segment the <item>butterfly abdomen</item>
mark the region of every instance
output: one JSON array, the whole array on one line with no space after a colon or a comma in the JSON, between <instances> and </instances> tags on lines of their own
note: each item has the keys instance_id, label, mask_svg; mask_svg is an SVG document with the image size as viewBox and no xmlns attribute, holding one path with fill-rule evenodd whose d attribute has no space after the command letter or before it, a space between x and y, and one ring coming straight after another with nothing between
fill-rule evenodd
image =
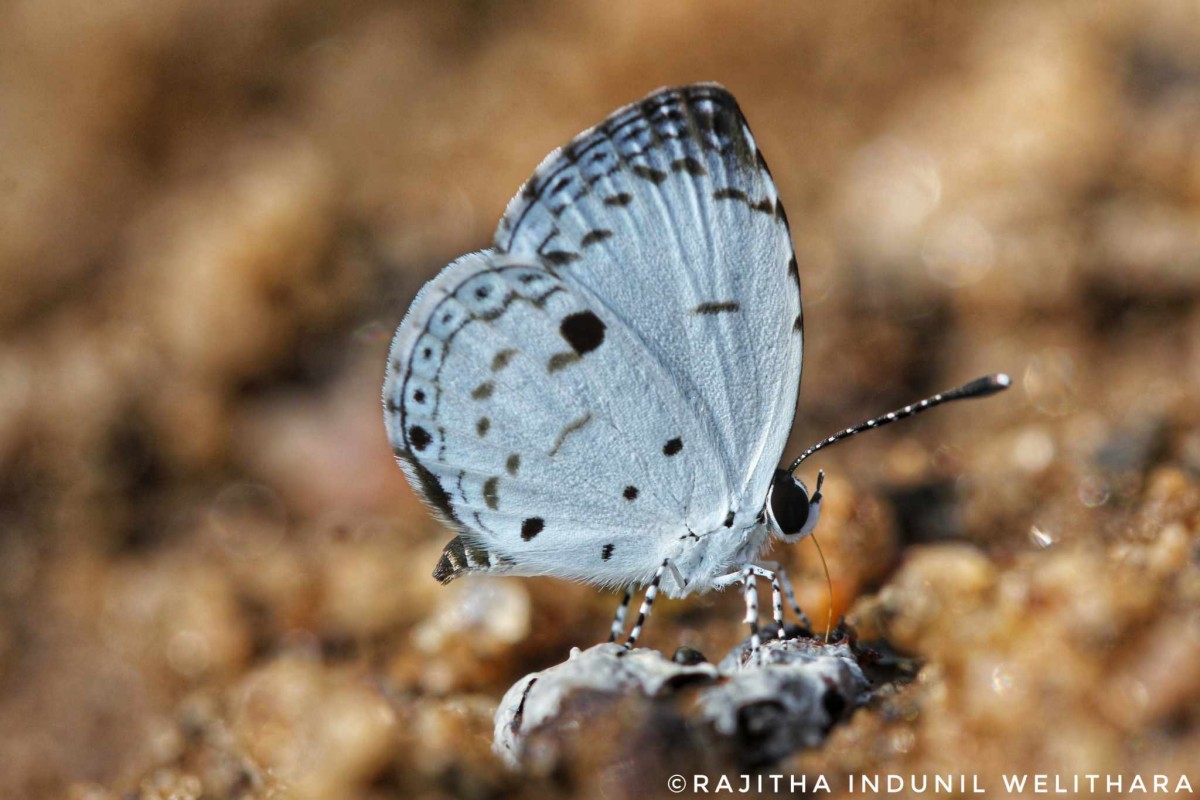
<instances>
[{"instance_id":1,"label":"butterfly abdomen","mask_svg":"<svg viewBox=\"0 0 1200 800\"><path fill-rule=\"evenodd\" d=\"M501 571L506 567L511 565L511 561L503 556L492 553L485 548L470 542L460 535L455 537L446 545L433 573L433 577L440 583L445 584L464 574L474 572L492 572Z\"/></svg>"}]
</instances>

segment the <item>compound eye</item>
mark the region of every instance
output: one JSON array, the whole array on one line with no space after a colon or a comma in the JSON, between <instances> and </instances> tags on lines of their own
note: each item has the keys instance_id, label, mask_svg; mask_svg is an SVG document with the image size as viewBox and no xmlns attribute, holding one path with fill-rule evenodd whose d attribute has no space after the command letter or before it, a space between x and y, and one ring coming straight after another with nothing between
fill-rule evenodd
<instances>
[{"instance_id":1,"label":"compound eye","mask_svg":"<svg viewBox=\"0 0 1200 800\"><path fill-rule=\"evenodd\" d=\"M794 535L802 531L808 521L810 512L810 499L806 488L802 483L786 472L780 470L776 474L771 495L771 513L782 534L787 536Z\"/></svg>"}]
</instances>

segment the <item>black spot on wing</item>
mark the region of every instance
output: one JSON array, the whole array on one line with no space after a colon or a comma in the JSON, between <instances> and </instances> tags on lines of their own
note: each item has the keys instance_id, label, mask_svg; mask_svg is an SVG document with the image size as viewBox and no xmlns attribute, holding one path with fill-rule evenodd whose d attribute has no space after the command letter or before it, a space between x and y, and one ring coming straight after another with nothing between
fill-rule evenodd
<instances>
[{"instance_id":1,"label":"black spot on wing","mask_svg":"<svg viewBox=\"0 0 1200 800\"><path fill-rule=\"evenodd\" d=\"M497 352L492 361L491 368L492 372L499 372L508 366L513 356L519 352L515 349L507 348Z\"/></svg>"},{"instance_id":2,"label":"black spot on wing","mask_svg":"<svg viewBox=\"0 0 1200 800\"><path fill-rule=\"evenodd\" d=\"M563 319L560 325L560 333L576 353L583 355L597 349L604 341L606 327L602 320L594 313L590 311L581 311L569 315Z\"/></svg>"},{"instance_id":3,"label":"black spot on wing","mask_svg":"<svg viewBox=\"0 0 1200 800\"><path fill-rule=\"evenodd\" d=\"M713 200L739 200L743 202L749 202L746 193L742 190L735 187L724 187L713 192Z\"/></svg>"},{"instance_id":4,"label":"black spot on wing","mask_svg":"<svg viewBox=\"0 0 1200 800\"><path fill-rule=\"evenodd\" d=\"M770 215L774 214L775 203L768 198L764 198L756 202L748 203L751 210Z\"/></svg>"},{"instance_id":5,"label":"black spot on wing","mask_svg":"<svg viewBox=\"0 0 1200 800\"><path fill-rule=\"evenodd\" d=\"M413 449L419 452L424 450L432 441L432 437L426 429L418 425L412 425L408 431L408 440Z\"/></svg>"},{"instance_id":6,"label":"black spot on wing","mask_svg":"<svg viewBox=\"0 0 1200 800\"><path fill-rule=\"evenodd\" d=\"M521 536L524 541L530 541L540 533L544 528L544 519L537 517L532 517L523 520L521 527Z\"/></svg>"},{"instance_id":7,"label":"black spot on wing","mask_svg":"<svg viewBox=\"0 0 1200 800\"><path fill-rule=\"evenodd\" d=\"M696 177L707 175L707 170L701 163L690 156L672 161L671 166L672 170L678 172L685 172Z\"/></svg>"},{"instance_id":8,"label":"black spot on wing","mask_svg":"<svg viewBox=\"0 0 1200 800\"><path fill-rule=\"evenodd\" d=\"M724 527L729 528L733 526L735 515L734 510L730 509L724 521Z\"/></svg>"},{"instance_id":9,"label":"black spot on wing","mask_svg":"<svg viewBox=\"0 0 1200 800\"><path fill-rule=\"evenodd\" d=\"M516 453L511 453L506 460L506 470L510 475L515 477L518 473L520 466L520 456Z\"/></svg>"},{"instance_id":10,"label":"black spot on wing","mask_svg":"<svg viewBox=\"0 0 1200 800\"><path fill-rule=\"evenodd\" d=\"M631 170L634 175L638 177L649 181L657 185L662 183L668 177L666 172L644 165L633 165Z\"/></svg>"},{"instance_id":11,"label":"black spot on wing","mask_svg":"<svg viewBox=\"0 0 1200 800\"><path fill-rule=\"evenodd\" d=\"M484 400L490 398L494 391L494 382L488 379L474 388L471 393L472 398L478 400Z\"/></svg>"},{"instance_id":12,"label":"black spot on wing","mask_svg":"<svg viewBox=\"0 0 1200 800\"><path fill-rule=\"evenodd\" d=\"M558 250L542 253L542 259L546 262L554 266L565 266L581 260L582 256L576 252Z\"/></svg>"},{"instance_id":13,"label":"black spot on wing","mask_svg":"<svg viewBox=\"0 0 1200 800\"><path fill-rule=\"evenodd\" d=\"M552 374L580 360L579 354L573 351L566 351L553 354L547 363L547 371Z\"/></svg>"},{"instance_id":14,"label":"black spot on wing","mask_svg":"<svg viewBox=\"0 0 1200 800\"><path fill-rule=\"evenodd\" d=\"M608 206L621 207L627 206L633 199L631 194L625 192L621 192L614 195L604 198L603 203Z\"/></svg>"},{"instance_id":15,"label":"black spot on wing","mask_svg":"<svg viewBox=\"0 0 1200 800\"><path fill-rule=\"evenodd\" d=\"M494 511L498 509L499 500L498 489L499 477L492 476L485 481L483 487L483 497L488 508Z\"/></svg>"},{"instance_id":16,"label":"black spot on wing","mask_svg":"<svg viewBox=\"0 0 1200 800\"><path fill-rule=\"evenodd\" d=\"M635 500L638 496L639 492L637 486L629 485L624 488L623 495L624 499L631 501Z\"/></svg>"},{"instance_id":17,"label":"black spot on wing","mask_svg":"<svg viewBox=\"0 0 1200 800\"><path fill-rule=\"evenodd\" d=\"M675 437L665 443L662 449L663 454L667 456L674 456L683 450L683 443L681 437Z\"/></svg>"},{"instance_id":18,"label":"black spot on wing","mask_svg":"<svg viewBox=\"0 0 1200 800\"><path fill-rule=\"evenodd\" d=\"M773 201L768 197L764 197L758 200L751 200L743 190L736 187L723 187L713 192L713 200L734 200L743 202L753 211L770 215L776 215L779 204Z\"/></svg>"},{"instance_id":19,"label":"black spot on wing","mask_svg":"<svg viewBox=\"0 0 1200 800\"><path fill-rule=\"evenodd\" d=\"M713 301L699 304L691 313L695 315L713 315L722 313L735 312L740 311L740 304L734 301Z\"/></svg>"},{"instance_id":20,"label":"black spot on wing","mask_svg":"<svg viewBox=\"0 0 1200 800\"><path fill-rule=\"evenodd\" d=\"M485 416L478 419L476 425L477 436L481 438L487 435L490 429L491 423L490 418Z\"/></svg>"},{"instance_id":21,"label":"black spot on wing","mask_svg":"<svg viewBox=\"0 0 1200 800\"><path fill-rule=\"evenodd\" d=\"M606 561L610 559L614 550L614 544L608 543L603 546L601 552L601 556L602 560Z\"/></svg>"},{"instance_id":22,"label":"black spot on wing","mask_svg":"<svg viewBox=\"0 0 1200 800\"><path fill-rule=\"evenodd\" d=\"M580 241L580 247L586 247L604 240L613 236L613 231L606 229L594 229L585 234Z\"/></svg>"}]
</instances>

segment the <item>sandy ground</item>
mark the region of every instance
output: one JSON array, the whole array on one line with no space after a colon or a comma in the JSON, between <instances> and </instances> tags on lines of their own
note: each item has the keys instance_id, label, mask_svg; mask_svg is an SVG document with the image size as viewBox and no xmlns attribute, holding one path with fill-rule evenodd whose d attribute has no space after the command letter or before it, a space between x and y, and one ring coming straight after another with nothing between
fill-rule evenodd
<instances>
[{"instance_id":1,"label":"sandy ground","mask_svg":"<svg viewBox=\"0 0 1200 800\"><path fill-rule=\"evenodd\" d=\"M668 735L651 736L636 711L604 713L535 774L511 775L489 753L493 709L511 683L604 637L615 597L550 580L463 580L443 589L428 576L449 534L426 514L390 458L378 401L388 338L418 287L453 257L485 244L507 200L545 154L620 105L664 84L717 79L738 95L788 208L804 285L807 357L791 454L835 429L991 370L1013 374L1014 391L841 446L819 461L830 475L821 529L838 613L921 664L913 682L884 691L821 746L786 759L776 771L827 776L838 795L852 774L981 773L993 786L1002 772L1194 774L1200 754L1200 12L1192 2L1056 3L628 3L402 3L15 0L0 6L0 793L2 797L655 797L674 763ZM644 643L669 653L682 643L718 657L741 638L739 597L729 594L660 604ZM812 546L775 551L798 579L802 603L820 620L828 603Z\"/></svg>"}]
</instances>

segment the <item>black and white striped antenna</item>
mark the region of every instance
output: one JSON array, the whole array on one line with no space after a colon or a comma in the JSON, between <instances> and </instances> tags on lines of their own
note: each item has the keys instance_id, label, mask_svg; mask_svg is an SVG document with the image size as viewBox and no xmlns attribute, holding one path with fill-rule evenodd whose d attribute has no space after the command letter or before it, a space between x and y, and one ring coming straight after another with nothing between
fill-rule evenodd
<instances>
[{"instance_id":1,"label":"black and white striped antenna","mask_svg":"<svg viewBox=\"0 0 1200 800\"><path fill-rule=\"evenodd\" d=\"M981 377L959 387L949 390L843 430L812 446L798 457L788 469L789 474L794 473L801 463L816 452L845 439L865 431L875 429L914 415L947 402L958 400L986 397L1008 388L1012 384L1008 374L998 373Z\"/></svg>"}]
</instances>

